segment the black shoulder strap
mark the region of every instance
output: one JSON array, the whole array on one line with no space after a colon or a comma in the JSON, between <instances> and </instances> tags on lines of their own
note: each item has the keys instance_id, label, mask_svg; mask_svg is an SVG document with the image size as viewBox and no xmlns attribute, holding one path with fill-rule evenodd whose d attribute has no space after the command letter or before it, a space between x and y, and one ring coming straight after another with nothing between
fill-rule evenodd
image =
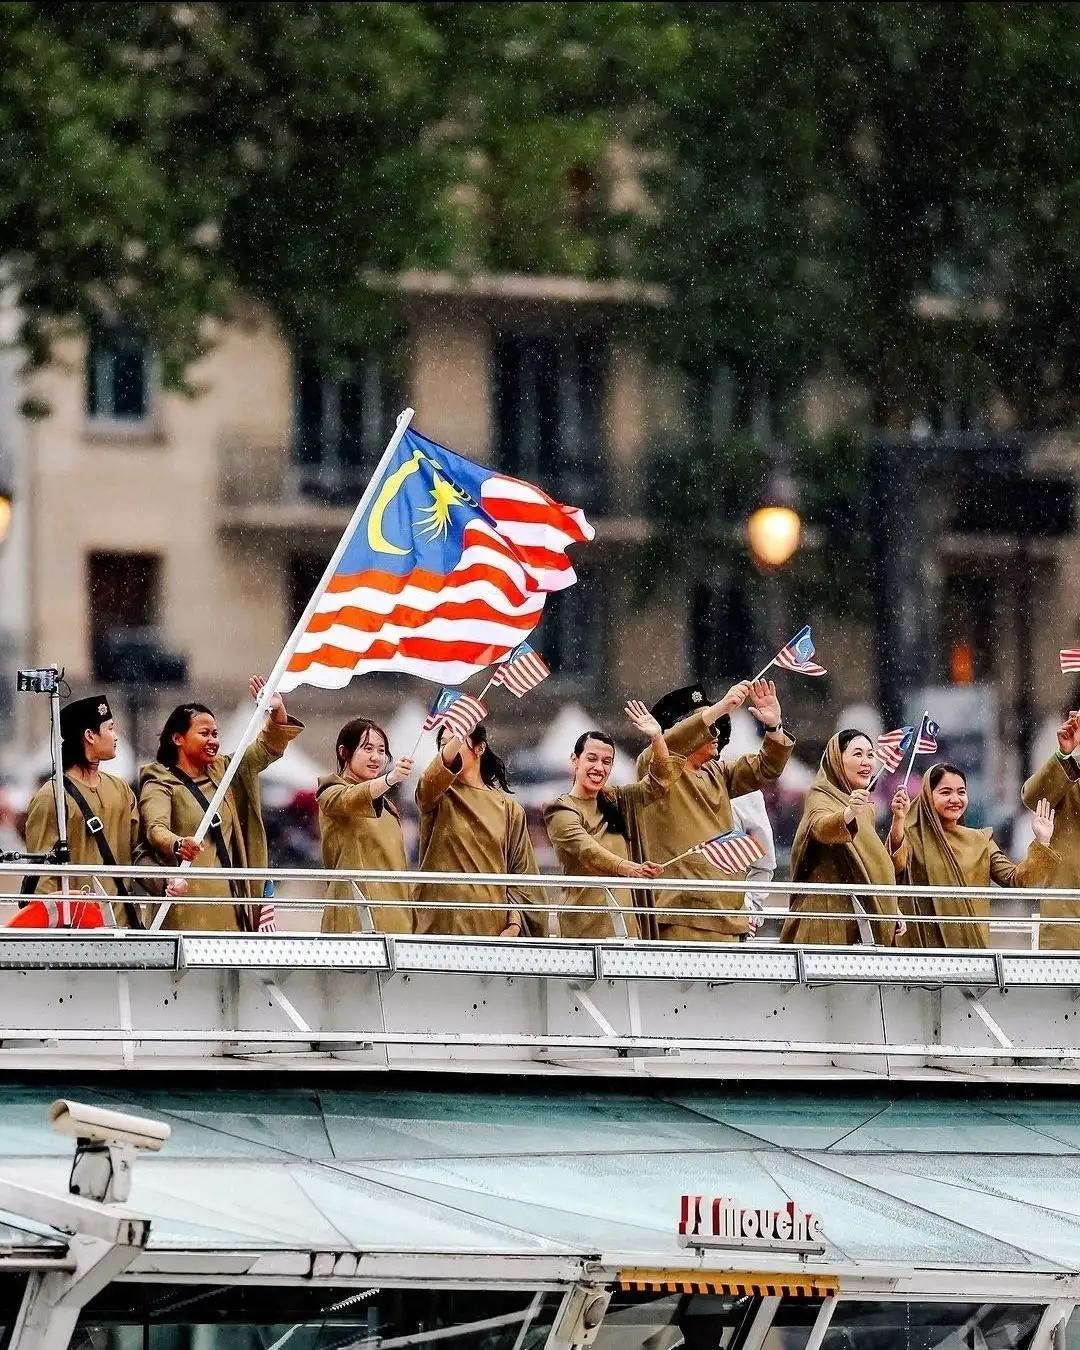
<instances>
[{"instance_id":1,"label":"black shoulder strap","mask_svg":"<svg viewBox=\"0 0 1080 1350\"><path fill-rule=\"evenodd\" d=\"M87 801L72 779L65 774L63 782L66 791L82 814L87 831L94 840L102 861L107 866L117 866L117 861L107 837L102 820L91 809ZM119 896L125 901L123 907L129 926L140 930L143 926L136 905L129 903L129 892L124 882L119 878L113 878Z\"/></svg>"},{"instance_id":2,"label":"black shoulder strap","mask_svg":"<svg viewBox=\"0 0 1080 1350\"><path fill-rule=\"evenodd\" d=\"M209 831L214 843L220 865L226 869L231 869L235 865L225 840L220 815L215 813L210 822ZM193 779L177 767L172 765L170 772L183 784L205 813L209 805L209 801Z\"/></svg>"}]
</instances>

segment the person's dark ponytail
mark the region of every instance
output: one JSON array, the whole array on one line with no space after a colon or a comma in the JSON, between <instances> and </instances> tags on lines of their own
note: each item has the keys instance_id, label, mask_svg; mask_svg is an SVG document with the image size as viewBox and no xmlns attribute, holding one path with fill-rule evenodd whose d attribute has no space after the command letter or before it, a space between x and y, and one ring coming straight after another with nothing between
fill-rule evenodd
<instances>
[{"instance_id":1,"label":"person's dark ponytail","mask_svg":"<svg viewBox=\"0 0 1080 1350\"><path fill-rule=\"evenodd\" d=\"M608 830L621 836L629 842L629 827L616 799L602 790L596 798L597 809ZM614 753L616 748L614 741L608 734L594 729L581 735L575 743L573 753L576 758L580 756L588 739L596 740L611 747Z\"/></svg>"}]
</instances>

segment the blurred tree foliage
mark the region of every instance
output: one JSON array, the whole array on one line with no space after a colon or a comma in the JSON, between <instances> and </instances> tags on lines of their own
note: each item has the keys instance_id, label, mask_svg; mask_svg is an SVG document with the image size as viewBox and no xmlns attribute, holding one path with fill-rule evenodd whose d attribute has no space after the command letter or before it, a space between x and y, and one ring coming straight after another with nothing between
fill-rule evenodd
<instances>
[{"instance_id":1,"label":"blurred tree foliage","mask_svg":"<svg viewBox=\"0 0 1080 1350\"><path fill-rule=\"evenodd\" d=\"M661 350L685 363L726 364L747 379L763 373L779 398L792 397L809 375L833 361L868 394L867 419L876 426L906 427L913 415L1000 389L1024 426L1073 417L1080 378L1080 27L1074 5L803 3L672 4L668 11L691 37L688 59L656 85L645 141L661 155L649 182L659 209L644 235L649 274L669 284L679 299L661 336Z\"/></svg>"},{"instance_id":2,"label":"blurred tree foliage","mask_svg":"<svg viewBox=\"0 0 1080 1350\"><path fill-rule=\"evenodd\" d=\"M331 359L393 330L393 298L363 280L414 266L555 271L590 276L632 273L666 283L672 303L646 326L660 354L700 376L722 366L768 388L794 428L805 379L826 366L867 392L866 421L905 427L913 414L1000 391L1024 426L1070 419L1080 378L1080 29L1073 4L591 3L23 3L0 3L0 253L7 282L20 295L30 358L43 361L55 326L95 308L129 314L151 332L173 383L200 347L201 320L241 291L270 306L291 339ZM648 202L636 194L616 147L635 147Z\"/></svg>"},{"instance_id":3,"label":"blurred tree foliage","mask_svg":"<svg viewBox=\"0 0 1080 1350\"><path fill-rule=\"evenodd\" d=\"M414 266L505 267L593 274L613 269L603 176L616 87L643 56L641 43L659 31L644 5L307 4L5 3L0 5L0 256L22 303L24 341L33 363L44 361L56 326L98 308L134 319L153 335L171 384L200 349L203 316L225 313L230 295L241 292L269 305L290 338L328 359L346 358L359 337L369 344L393 331L394 305L386 289L363 283Z\"/></svg>"}]
</instances>

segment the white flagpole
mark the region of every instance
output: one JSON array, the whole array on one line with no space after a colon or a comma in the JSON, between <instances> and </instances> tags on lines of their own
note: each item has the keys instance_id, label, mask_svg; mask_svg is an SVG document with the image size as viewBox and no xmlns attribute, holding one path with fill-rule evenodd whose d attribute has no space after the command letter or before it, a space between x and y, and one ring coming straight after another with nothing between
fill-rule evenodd
<instances>
[{"instance_id":1,"label":"white flagpole","mask_svg":"<svg viewBox=\"0 0 1080 1350\"><path fill-rule=\"evenodd\" d=\"M903 783L903 787L906 793L908 785L909 779L913 769L913 762L917 751L918 745L923 733L928 715L928 711L924 710L917 733L913 740L912 749Z\"/></svg>"},{"instance_id":2,"label":"white flagpole","mask_svg":"<svg viewBox=\"0 0 1080 1350\"><path fill-rule=\"evenodd\" d=\"M328 587L362 517L381 482L384 471L398 447L414 416L413 408L406 408L399 415L395 429L380 461L372 475L350 520L318 584L269 676L256 704L253 714L193 836L201 842L221 804L239 767L244 752L261 730L271 700L277 689L319 603ZM168 900L160 905L150 927L159 930L171 905ZM191 864L184 862L181 867L186 868Z\"/></svg>"},{"instance_id":3,"label":"white flagpole","mask_svg":"<svg viewBox=\"0 0 1080 1350\"><path fill-rule=\"evenodd\" d=\"M766 673L774 666L776 662L775 656L758 674L753 677L751 682L754 682L763 678Z\"/></svg>"}]
</instances>

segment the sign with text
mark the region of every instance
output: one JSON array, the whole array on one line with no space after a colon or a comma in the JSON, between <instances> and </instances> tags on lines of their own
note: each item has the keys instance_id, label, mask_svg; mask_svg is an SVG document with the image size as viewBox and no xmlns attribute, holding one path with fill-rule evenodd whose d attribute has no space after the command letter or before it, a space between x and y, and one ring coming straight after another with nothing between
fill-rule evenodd
<instances>
[{"instance_id":1,"label":"sign with text","mask_svg":"<svg viewBox=\"0 0 1080 1350\"><path fill-rule=\"evenodd\" d=\"M678 1237L680 1246L703 1248L746 1248L790 1252L802 1255L820 1255L824 1253L824 1237L818 1215L810 1211L803 1211L791 1200L781 1208L742 1207L732 1198L684 1194L682 1198Z\"/></svg>"}]
</instances>

